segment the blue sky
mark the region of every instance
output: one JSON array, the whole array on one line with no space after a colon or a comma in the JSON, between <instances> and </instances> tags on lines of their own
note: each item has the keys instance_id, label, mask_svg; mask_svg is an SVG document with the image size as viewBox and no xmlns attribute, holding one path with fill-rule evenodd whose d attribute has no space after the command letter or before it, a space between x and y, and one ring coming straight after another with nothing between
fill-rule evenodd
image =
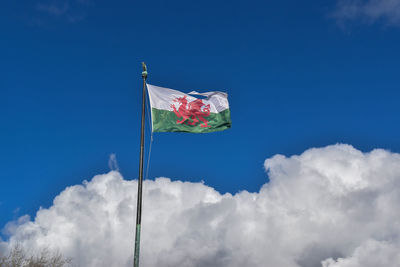
<instances>
[{"instance_id":1,"label":"blue sky","mask_svg":"<svg viewBox=\"0 0 400 267\"><path fill-rule=\"evenodd\" d=\"M263 165L264 160L276 154L293 155L312 147L319 147L337 143L347 143L365 152L377 147L400 153L398 100L399 96L400 18L386 6L374 5L374 1L355 2L343 1L148 1L109 1L81 0L31 1L3 1L0 10L0 75L1 149L0 226L23 214L35 215L37 208L50 206L54 197L67 186L77 184L97 174L108 172L108 156L115 152L121 172L126 179L136 179L138 171L141 79L141 61L146 61L149 71L148 83L188 92L192 90L205 91L219 90L228 92L231 108L233 127L228 131L201 135L169 133L155 134L149 178L164 176L174 180L203 181L220 192L257 191L267 178Z\"/></svg>"}]
</instances>

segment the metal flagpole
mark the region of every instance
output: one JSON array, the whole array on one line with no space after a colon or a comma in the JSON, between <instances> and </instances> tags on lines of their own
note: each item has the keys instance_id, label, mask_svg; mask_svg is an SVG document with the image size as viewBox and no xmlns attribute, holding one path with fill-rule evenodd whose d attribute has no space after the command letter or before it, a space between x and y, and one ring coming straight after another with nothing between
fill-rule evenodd
<instances>
[{"instance_id":1,"label":"metal flagpole","mask_svg":"<svg viewBox=\"0 0 400 267\"><path fill-rule=\"evenodd\" d=\"M141 129L141 136L140 151L139 174L138 184L137 203L136 226L135 241L134 260L133 267L139 267L139 263L140 241L141 221L142 201L142 194L143 172L143 167L144 145L144 139L145 117L145 108L146 88L147 70L146 63L142 62L143 71L142 72L143 85L142 100L142 106Z\"/></svg>"}]
</instances>

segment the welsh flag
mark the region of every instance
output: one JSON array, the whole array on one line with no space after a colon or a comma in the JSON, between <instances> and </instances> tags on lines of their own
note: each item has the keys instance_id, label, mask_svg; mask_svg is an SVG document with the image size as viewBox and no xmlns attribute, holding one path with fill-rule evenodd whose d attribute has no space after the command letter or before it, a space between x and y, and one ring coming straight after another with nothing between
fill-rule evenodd
<instances>
[{"instance_id":1,"label":"welsh flag","mask_svg":"<svg viewBox=\"0 0 400 267\"><path fill-rule=\"evenodd\" d=\"M231 127L231 123L229 105L226 93L217 91L213 92L200 93L193 91L187 94L181 92L176 90L164 88L147 84L151 108L152 126L154 132L178 132L205 133L225 130ZM192 95L204 96L204 98L197 98Z\"/></svg>"}]
</instances>

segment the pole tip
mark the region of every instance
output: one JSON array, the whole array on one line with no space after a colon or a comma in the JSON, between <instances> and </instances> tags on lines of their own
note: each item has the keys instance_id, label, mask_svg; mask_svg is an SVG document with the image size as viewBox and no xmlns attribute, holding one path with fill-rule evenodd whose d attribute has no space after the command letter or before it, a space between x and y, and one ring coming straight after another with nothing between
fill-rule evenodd
<instances>
[{"instance_id":1,"label":"pole tip","mask_svg":"<svg viewBox=\"0 0 400 267\"><path fill-rule=\"evenodd\" d=\"M142 62L142 67L143 69L142 74L142 78L145 79L146 79L148 74L147 71L147 67L145 63L146 62Z\"/></svg>"}]
</instances>

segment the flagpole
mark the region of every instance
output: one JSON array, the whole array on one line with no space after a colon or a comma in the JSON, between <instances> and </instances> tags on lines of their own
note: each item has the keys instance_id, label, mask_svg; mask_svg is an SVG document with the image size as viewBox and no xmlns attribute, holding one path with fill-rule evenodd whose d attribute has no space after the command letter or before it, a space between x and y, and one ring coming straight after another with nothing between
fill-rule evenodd
<instances>
[{"instance_id":1,"label":"flagpole","mask_svg":"<svg viewBox=\"0 0 400 267\"><path fill-rule=\"evenodd\" d=\"M142 62L143 71L142 72L143 85L142 98L142 105L141 128L141 136L140 151L139 174L138 182L137 205L136 223L135 242L134 259L133 266L135 267L139 267L140 240L141 224L142 200L142 195L143 173L143 167L144 145L144 139L145 117L145 106L146 88L147 70L146 63Z\"/></svg>"}]
</instances>

